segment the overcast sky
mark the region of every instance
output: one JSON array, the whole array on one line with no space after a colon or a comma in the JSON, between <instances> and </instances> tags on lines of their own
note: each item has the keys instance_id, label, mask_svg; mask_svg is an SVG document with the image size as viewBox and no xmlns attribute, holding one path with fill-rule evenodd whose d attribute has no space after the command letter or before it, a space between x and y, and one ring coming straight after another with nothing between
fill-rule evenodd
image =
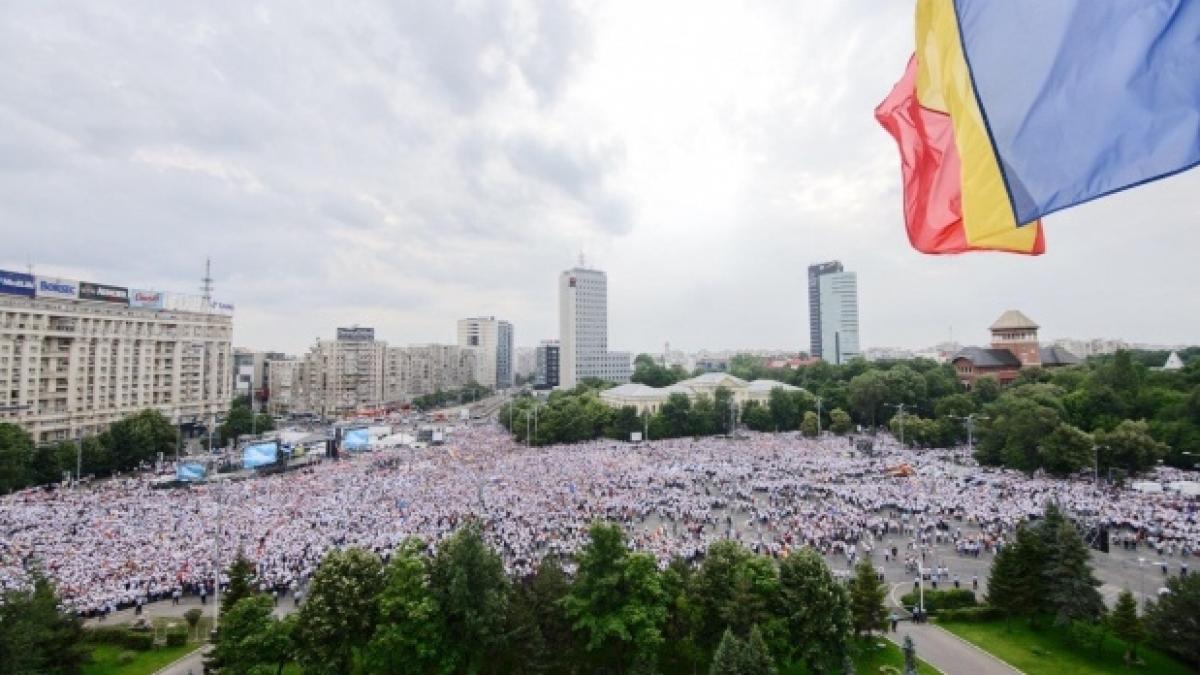
<instances>
[{"instance_id":1,"label":"overcast sky","mask_svg":"<svg viewBox=\"0 0 1200 675\"><path fill-rule=\"evenodd\" d=\"M1039 259L990 253L938 258L915 254L903 234L897 154L871 113L903 70L912 45L911 2L822 0L763 2L451 2L60 2L14 0L0 4L0 249L2 268L181 292L197 292L205 256L212 256L218 298L236 303L235 344L296 352L344 324L374 325L380 338L396 344L454 340L456 318L484 314L514 321L518 346L557 336L557 276L580 252L609 275L610 345L620 349L771 347L808 349L805 266L833 258L858 272L863 346L924 346L949 338L980 344L991 321L1007 308L1019 308L1043 325L1043 337L1116 337L1145 342L1192 342L1200 332L1197 253L1200 247L1200 170L1052 216L1047 221L1047 254Z\"/></svg>"}]
</instances>

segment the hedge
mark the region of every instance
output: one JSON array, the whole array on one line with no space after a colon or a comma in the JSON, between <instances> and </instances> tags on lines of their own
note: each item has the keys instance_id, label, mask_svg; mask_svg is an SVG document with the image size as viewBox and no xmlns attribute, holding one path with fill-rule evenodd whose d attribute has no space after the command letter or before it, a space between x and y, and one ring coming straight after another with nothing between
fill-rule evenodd
<instances>
[{"instance_id":1,"label":"hedge","mask_svg":"<svg viewBox=\"0 0 1200 675\"><path fill-rule=\"evenodd\" d=\"M978 603L974 591L967 589L948 589L944 590L926 590L924 594L924 605L926 612L932 614L947 610L961 609L975 607ZM903 595L900 602L907 607L913 607L920 604L920 597L918 592L914 591Z\"/></svg>"},{"instance_id":2,"label":"hedge","mask_svg":"<svg viewBox=\"0 0 1200 675\"><path fill-rule=\"evenodd\" d=\"M944 622L979 623L1003 619L1003 614L996 609L987 605L956 609L946 609L938 613L938 620Z\"/></svg>"},{"instance_id":3,"label":"hedge","mask_svg":"<svg viewBox=\"0 0 1200 675\"><path fill-rule=\"evenodd\" d=\"M154 633L144 631L135 631L123 626L97 626L87 630L86 640L91 643L108 644L138 651L148 651L154 647Z\"/></svg>"},{"instance_id":4,"label":"hedge","mask_svg":"<svg viewBox=\"0 0 1200 675\"><path fill-rule=\"evenodd\" d=\"M170 630L166 632L165 642L168 647L184 646L187 643L188 633L186 629L182 630Z\"/></svg>"}]
</instances>

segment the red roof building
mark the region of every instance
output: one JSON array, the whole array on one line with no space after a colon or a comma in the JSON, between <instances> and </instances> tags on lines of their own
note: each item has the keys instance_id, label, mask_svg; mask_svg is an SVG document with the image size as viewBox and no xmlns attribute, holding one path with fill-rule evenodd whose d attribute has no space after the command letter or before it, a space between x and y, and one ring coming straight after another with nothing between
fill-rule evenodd
<instances>
[{"instance_id":1,"label":"red roof building","mask_svg":"<svg viewBox=\"0 0 1200 675\"><path fill-rule=\"evenodd\" d=\"M1016 378L1021 369L1033 367L1050 368L1079 364L1080 359L1063 349L1056 347L1040 347L1038 340L1039 326L1020 311L1008 310L991 325L992 340L990 348L966 347L959 351L951 360L959 380L970 390L980 377L989 377L1001 384L1007 384Z\"/></svg>"}]
</instances>

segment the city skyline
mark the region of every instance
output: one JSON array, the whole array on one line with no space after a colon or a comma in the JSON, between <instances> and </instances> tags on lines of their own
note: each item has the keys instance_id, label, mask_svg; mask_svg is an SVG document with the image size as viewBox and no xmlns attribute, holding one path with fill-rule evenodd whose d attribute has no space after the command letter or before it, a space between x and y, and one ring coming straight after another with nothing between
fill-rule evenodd
<instances>
[{"instance_id":1,"label":"city skyline","mask_svg":"<svg viewBox=\"0 0 1200 675\"><path fill-rule=\"evenodd\" d=\"M812 261L838 259L857 271L863 347L919 347L950 339L970 344L987 338L978 328L1009 307L1041 317L1048 337L1104 337L1151 343L1185 343L1200 332L1200 301L1192 293L1200 173L1190 172L1047 218L1048 255L1030 259L1002 255L920 256L905 241L894 146L871 116L911 49L911 8L902 3L869 8L831 2L762 4L750 7L615 3L590 6L514 2L463 8L396 8L382 2L332 14L268 4L225 11L154 4L64 9L38 5L12 7L0 28L1 102L0 222L5 223L0 268L74 279L112 280L133 287L197 294L205 255L212 257L217 296L237 306L234 344L299 354L333 327L360 321L410 344L453 341L453 322L462 316L497 315L512 321L522 347L557 335L553 279L581 250L609 275L611 349L652 352L666 340L683 347L807 349L804 267Z\"/></svg>"}]
</instances>

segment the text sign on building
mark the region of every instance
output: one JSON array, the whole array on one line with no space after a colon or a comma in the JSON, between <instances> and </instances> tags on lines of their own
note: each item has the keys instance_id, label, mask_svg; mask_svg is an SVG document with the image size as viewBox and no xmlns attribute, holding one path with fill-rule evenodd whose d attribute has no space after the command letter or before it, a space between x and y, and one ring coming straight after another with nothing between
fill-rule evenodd
<instances>
[{"instance_id":1,"label":"text sign on building","mask_svg":"<svg viewBox=\"0 0 1200 675\"><path fill-rule=\"evenodd\" d=\"M40 276L36 277L36 296L40 297L60 299L68 299L73 300L78 298L79 286L77 281Z\"/></svg>"},{"instance_id":2,"label":"text sign on building","mask_svg":"<svg viewBox=\"0 0 1200 675\"><path fill-rule=\"evenodd\" d=\"M339 327L337 330L337 340L342 341L373 341L375 338L374 329L367 327L355 327L349 328Z\"/></svg>"},{"instance_id":3,"label":"text sign on building","mask_svg":"<svg viewBox=\"0 0 1200 675\"><path fill-rule=\"evenodd\" d=\"M234 304L217 301L212 301L210 307L214 313L225 316L232 316L234 312Z\"/></svg>"},{"instance_id":4,"label":"text sign on building","mask_svg":"<svg viewBox=\"0 0 1200 675\"><path fill-rule=\"evenodd\" d=\"M153 309L163 309L164 305L164 293L157 291L137 289L131 289L129 296L129 303L131 307Z\"/></svg>"},{"instance_id":5,"label":"text sign on building","mask_svg":"<svg viewBox=\"0 0 1200 675\"><path fill-rule=\"evenodd\" d=\"M81 282L79 286L79 299L86 300L116 303L129 305L129 290L124 287L118 287L88 282Z\"/></svg>"},{"instance_id":6,"label":"text sign on building","mask_svg":"<svg viewBox=\"0 0 1200 675\"><path fill-rule=\"evenodd\" d=\"M22 273L0 270L0 293L30 297L35 296L35 281L32 275Z\"/></svg>"}]
</instances>

